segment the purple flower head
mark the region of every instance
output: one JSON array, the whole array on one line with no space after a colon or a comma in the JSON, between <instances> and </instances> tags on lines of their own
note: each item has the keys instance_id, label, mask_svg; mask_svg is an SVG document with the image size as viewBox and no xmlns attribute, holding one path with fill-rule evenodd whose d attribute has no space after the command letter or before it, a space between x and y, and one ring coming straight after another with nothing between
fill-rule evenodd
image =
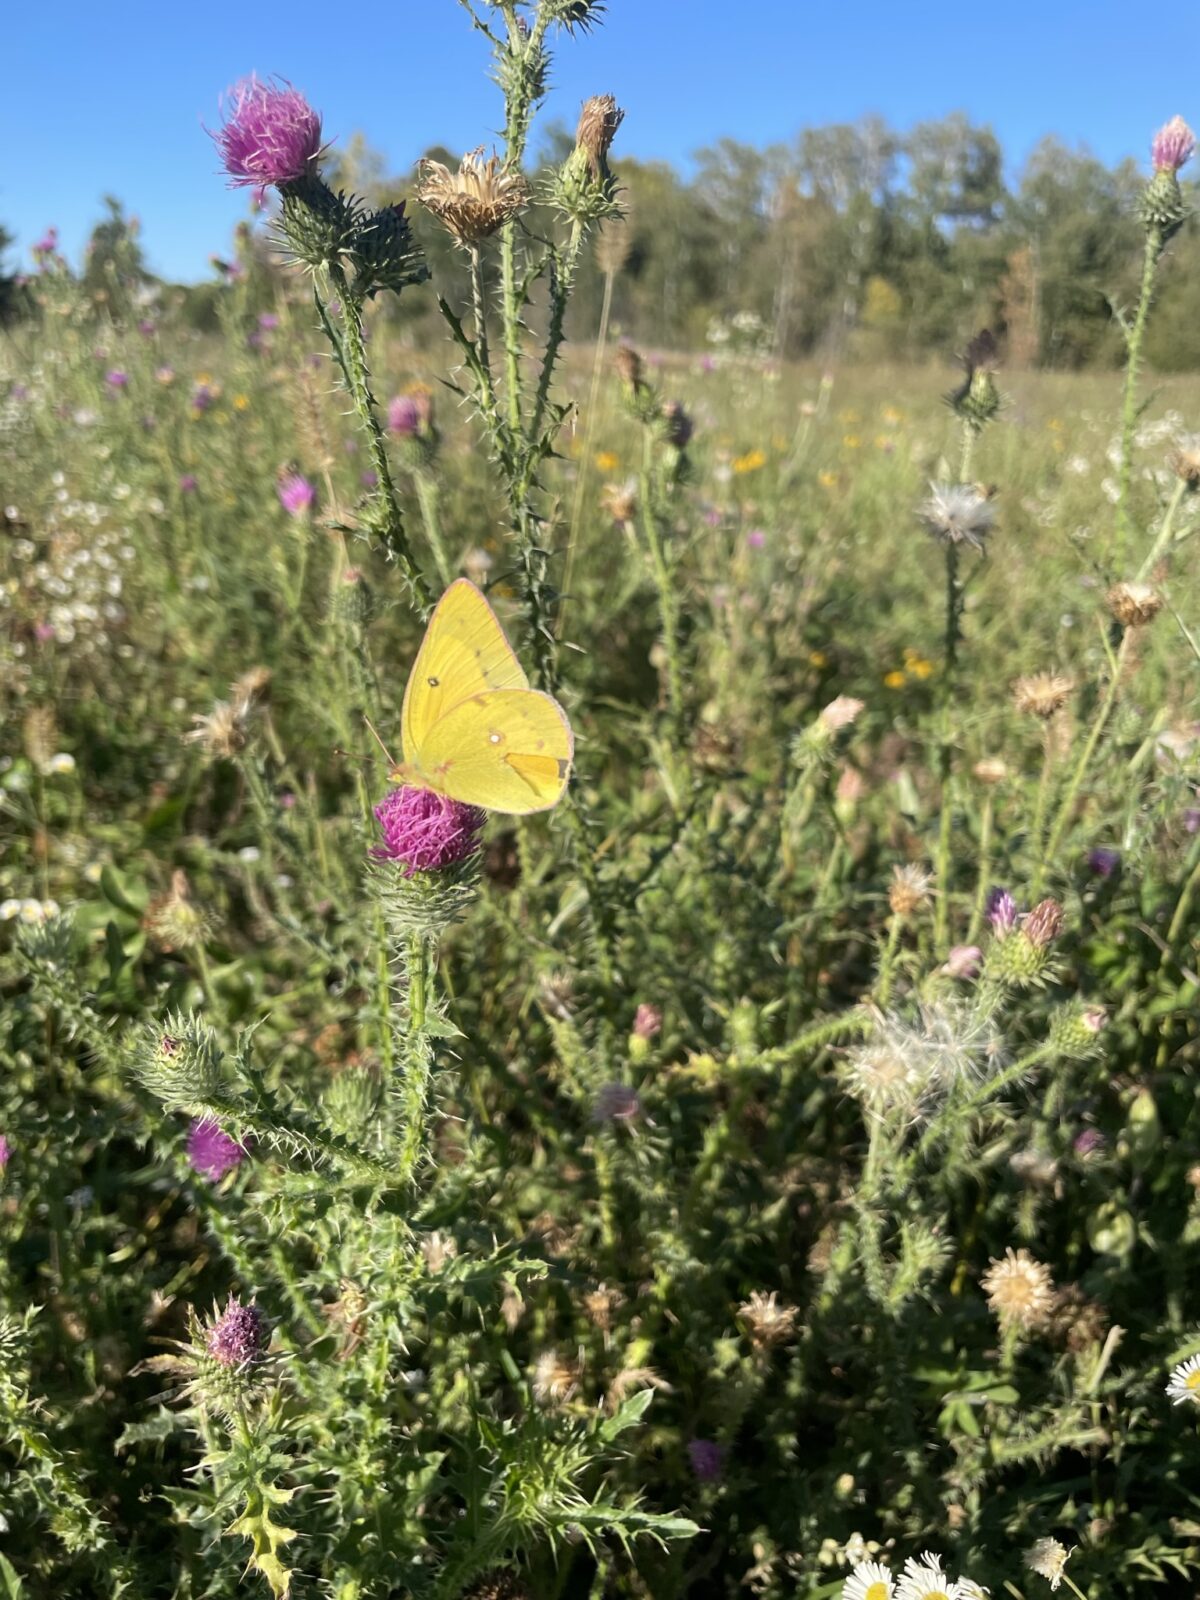
<instances>
[{"instance_id":1,"label":"purple flower head","mask_svg":"<svg viewBox=\"0 0 1200 1600\"><path fill-rule=\"evenodd\" d=\"M19 402L25 400L28 396L28 388L22 384L18 383L12 385L9 391L9 398L14 401Z\"/></svg>"},{"instance_id":2,"label":"purple flower head","mask_svg":"<svg viewBox=\"0 0 1200 1600\"><path fill-rule=\"evenodd\" d=\"M1165 171L1177 173L1190 158L1196 147L1196 136L1182 117L1177 115L1157 132L1152 142L1152 161L1155 172Z\"/></svg>"},{"instance_id":3,"label":"purple flower head","mask_svg":"<svg viewBox=\"0 0 1200 1600\"><path fill-rule=\"evenodd\" d=\"M637 1037L648 1040L657 1036L661 1030L663 1022L663 1014L661 1008L649 1003L640 1003L637 1008L633 1028L633 1032Z\"/></svg>"},{"instance_id":4,"label":"purple flower head","mask_svg":"<svg viewBox=\"0 0 1200 1600\"><path fill-rule=\"evenodd\" d=\"M705 355L700 362L700 369L707 374L717 370L717 363L714 357L710 355Z\"/></svg>"},{"instance_id":5,"label":"purple flower head","mask_svg":"<svg viewBox=\"0 0 1200 1600\"><path fill-rule=\"evenodd\" d=\"M208 1355L223 1365L229 1367L241 1367L260 1359L264 1353L270 1334L270 1327L265 1315L255 1303L242 1306L236 1296L230 1296L225 1310L209 1329L207 1343Z\"/></svg>"},{"instance_id":6,"label":"purple flower head","mask_svg":"<svg viewBox=\"0 0 1200 1600\"><path fill-rule=\"evenodd\" d=\"M6 1136L0 1134L0 1173L3 1173L11 1157L11 1146Z\"/></svg>"},{"instance_id":7,"label":"purple flower head","mask_svg":"<svg viewBox=\"0 0 1200 1600\"><path fill-rule=\"evenodd\" d=\"M1012 931L1016 924L1017 918L1016 904L1011 894L1003 888L997 888L992 890L987 903L987 915L995 936L1002 938Z\"/></svg>"},{"instance_id":8,"label":"purple flower head","mask_svg":"<svg viewBox=\"0 0 1200 1600\"><path fill-rule=\"evenodd\" d=\"M672 400L665 403L662 409L662 415L668 442L679 450L685 449L691 440L694 432L694 423L680 402Z\"/></svg>"},{"instance_id":9,"label":"purple flower head","mask_svg":"<svg viewBox=\"0 0 1200 1600\"><path fill-rule=\"evenodd\" d=\"M58 228L50 225L41 239L34 243L32 251L36 258L53 254L58 249Z\"/></svg>"},{"instance_id":10,"label":"purple flower head","mask_svg":"<svg viewBox=\"0 0 1200 1600\"><path fill-rule=\"evenodd\" d=\"M1096 1128L1084 1128L1075 1138L1073 1142L1073 1149L1078 1156L1084 1158L1103 1148L1105 1141L1104 1135Z\"/></svg>"},{"instance_id":11,"label":"purple flower head","mask_svg":"<svg viewBox=\"0 0 1200 1600\"><path fill-rule=\"evenodd\" d=\"M265 331L272 331L278 328L280 319L275 313L267 312L259 314L258 321L259 327Z\"/></svg>"},{"instance_id":12,"label":"purple flower head","mask_svg":"<svg viewBox=\"0 0 1200 1600\"><path fill-rule=\"evenodd\" d=\"M197 489L198 481L194 474L188 473L182 475L179 480L179 487L182 492L187 493L193 492Z\"/></svg>"},{"instance_id":13,"label":"purple flower head","mask_svg":"<svg viewBox=\"0 0 1200 1600\"><path fill-rule=\"evenodd\" d=\"M592 1121L596 1123L616 1122L629 1125L638 1119L642 1110L640 1095L630 1086L614 1082L603 1085L597 1093L592 1112Z\"/></svg>"},{"instance_id":14,"label":"purple flower head","mask_svg":"<svg viewBox=\"0 0 1200 1600\"><path fill-rule=\"evenodd\" d=\"M746 542L749 548L757 550L761 549L766 545L766 534L764 530L760 529L751 529L746 536Z\"/></svg>"},{"instance_id":15,"label":"purple flower head","mask_svg":"<svg viewBox=\"0 0 1200 1600\"><path fill-rule=\"evenodd\" d=\"M40 643L46 643L53 640L56 635L56 630L53 624L44 621L40 621L35 624L34 631L35 639Z\"/></svg>"},{"instance_id":16,"label":"purple flower head","mask_svg":"<svg viewBox=\"0 0 1200 1600\"><path fill-rule=\"evenodd\" d=\"M688 1442L687 1451L694 1474L700 1482L713 1482L719 1479L722 1474L725 1452L722 1446L713 1441L697 1438Z\"/></svg>"},{"instance_id":17,"label":"purple flower head","mask_svg":"<svg viewBox=\"0 0 1200 1600\"><path fill-rule=\"evenodd\" d=\"M141 319L138 324L138 329L141 334L147 337L154 335L158 326L152 319Z\"/></svg>"},{"instance_id":18,"label":"purple flower head","mask_svg":"<svg viewBox=\"0 0 1200 1600\"><path fill-rule=\"evenodd\" d=\"M1113 876L1120 868L1122 858L1119 850L1109 847L1096 847L1089 851L1086 859L1089 870L1101 878L1107 879Z\"/></svg>"},{"instance_id":19,"label":"purple flower head","mask_svg":"<svg viewBox=\"0 0 1200 1600\"><path fill-rule=\"evenodd\" d=\"M368 489L375 489L378 485L378 475L373 469L366 469L360 475L360 480L363 486Z\"/></svg>"},{"instance_id":20,"label":"purple flower head","mask_svg":"<svg viewBox=\"0 0 1200 1600\"><path fill-rule=\"evenodd\" d=\"M126 372L120 369L111 369L106 373L105 380L109 387L115 390L121 390L128 386L128 376Z\"/></svg>"},{"instance_id":21,"label":"purple flower head","mask_svg":"<svg viewBox=\"0 0 1200 1600\"><path fill-rule=\"evenodd\" d=\"M1189 834L1195 834L1200 831L1200 808L1187 808L1183 814L1183 828Z\"/></svg>"},{"instance_id":22,"label":"purple flower head","mask_svg":"<svg viewBox=\"0 0 1200 1600\"><path fill-rule=\"evenodd\" d=\"M942 969L945 974L956 979L970 980L977 977L982 966L983 953L980 947L972 945L960 945L952 948Z\"/></svg>"},{"instance_id":23,"label":"purple flower head","mask_svg":"<svg viewBox=\"0 0 1200 1600\"><path fill-rule=\"evenodd\" d=\"M213 136L232 187L247 186L261 191L270 185L280 185L296 181L314 172L322 146L321 118L298 91L287 84L266 84L252 74L238 83L231 92L232 100L221 129Z\"/></svg>"},{"instance_id":24,"label":"purple flower head","mask_svg":"<svg viewBox=\"0 0 1200 1600\"><path fill-rule=\"evenodd\" d=\"M205 383L197 383L193 390L191 398L191 408L198 412L204 412L211 408L217 398L216 391L209 385Z\"/></svg>"},{"instance_id":25,"label":"purple flower head","mask_svg":"<svg viewBox=\"0 0 1200 1600\"><path fill-rule=\"evenodd\" d=\"M385 841L372 852L379 859L394 860L404 864L407 877L419 872L442 869L465 859L477 848L479 832L485 822L485 813L477 808L466 806L428 790L402 785L388 794L374 809Z\"/></svg>"},{"instance_id":26,"label":"purple flower head","mask_svg":"<svg viewBox=\"0 0 1200 1600\"><path fill-rule=\"evenodd\" d=\"M414 397L410 395L399 395L392 399L388 407L388 426L390 431L398 436L409 437L416 435L419 430L421 418L420 409Z\"/></svg>"},{"instance_id":27,"label":"purple flower head","mask_svg":"<svg viewBox=\"0 0 1200 1600\"><path fill-rule=\"evenodd\" d=\"M315 490L312 484L300 474L289 473L282 476L277 485L277 494L283 508L293 517L299 517L311 506L315 498Z\"/></svg>"},{"instance_id":28,"label":"purple flower head","mask_svg":"<svg viewBox=\"0 0 1200 1600\"><path fill-rule=\"evenodd\" d=\"M248 1155L247 1149L227 1134L215 1119L203 1119L192 1122L186 1146L188 1159L194 1170L211 1181L216 1183L229 1172L237 1168Z\"/></svg>"}]
</instances>

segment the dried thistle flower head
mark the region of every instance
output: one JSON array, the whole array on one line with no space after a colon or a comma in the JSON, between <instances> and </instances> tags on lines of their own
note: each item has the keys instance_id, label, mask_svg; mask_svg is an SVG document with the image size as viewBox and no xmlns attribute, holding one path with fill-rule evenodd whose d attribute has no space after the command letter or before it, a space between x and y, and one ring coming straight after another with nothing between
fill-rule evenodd
<instances>
[{"instance_id":1,"label":"dried thistle flower head","mask_svg":"<svg viewBox=\"0 0 1200 1600\"><path fill-rule=\"evenodd\" d=\"M1060 674L1043 672L1018 678L1013 689L1013 703L1017 710L1037 717L1045 721L1055 716L1063 707L1075 686L1071 679Z\"/></svg>"},{"instance_id":2,"label":"dried thistle flower head","mask_svg":"<svg viewBox=\"0 0 1200 1600\"><path fill-rule=\"evenodd\" d=\"M1025 918L1021 930L1024 936L1035 948L1046 949L1060 934L1064 924L1064 914L1062 906L1052 899L1048 898L1040 902Z\"/></svg>"},{"instance_id":3,"label":"dried thistle flower head","mask_svg":"<svg viewBox=\"0 0 1200 1600\"><path fill-rule=\"evenodd\" d=\"M580 1362L564 1358L553 1348L541 1352L535 1361L531 1385L535 1397L541 1404L549 1406L564 1404L572 1398L578 1389L581 1376Z\"/></svg>"},{"instance_id":4,"label":"dried thistle flower head","mask_svg":"<svg viewBox=\"0 0 1200 1600\"><path fill-rule=\"evenodd\" d=\"M988 1272L980 1279L990 1307L1004 1328L1032 1331L1043 1326L1052 1312L1054 1303L1054 1286L1049 1270L1022 1248L1015 1252L1010 1246L1003 1259L992 1259Z\"/></svg>"},{"instance_id":5,"label":"dried thistle flower head","mask_svg":"<svg viewBox=\"0 0 1200 1600\"><path fill-rule=\"evenodd\" d=\"M738 1315L755 1350L762 1353L788 1341L794 1335L799 1314L797 1308L778 1304L777 1292L763 1293L755 1291L738 1307Z\"/></svg>"},{"instance_id":6,"label":"dried thistle flower head","mask_svg":"<svg viewBox=\"0 0 1200 1600\"><path fill-rule=\"evenodd\" d=\"M919 909L928 903L931 897L932 875L919 865L912 863L894 866L888 897L891 910L894 915L901 918L911 917Z\"/></svg>"},{"instance_id":7,"label":"dried thistle flower head","mask_svg":"<svg viewBox=\"0 0 1200 1600\"><path fill-rule=\"evenodd\" d=\"M1066 1561L1071 1553L1056 1539L1047 1537L1039 1540L1025 1553L1024 1562L1027 1569L1046 1579L1051 1590L1057 1590L1062 1581Z\"/></svg>"},{"instance_id":8,"label":"dried thistle flower head","mask_svg":"<svg viewBox=\"0 0 1200 1600\"><path fill-rule=\"evenodd\" d=\"M1009 768L1002 758L995 756L983 757L973 765L972 771L975 777L981 782L989 786L1001 783L1009 776Z\"/></svg>"},{"instance_id":9,"label":"dried thistle flower head","mask_svg":"<svg viewBox=\"0 0 1200 1600\"><path fill-rule=\"evenodd\" d=\"M995 507L991 500L972 485L931 482L929 496L918 509L918 517L927 531L944 544L951 545L966 544L980 551L995 522Z\"/></svg>"},{"instance_id":10,"label":"dried thistle flower head","mask_svg":"<svg viewBox=\"0 0 1200 1600\"><path fill-rule=\"evenodd\" d=\"M33 706L26 714L22 730L24 750L32 765L39 771L45 770L51 762L57 748L57 723L54 708L48 705Z\"/></svg>"},{"instance_id":11,"label":"dried thistle flower head","mask_svg":"<svg viewBox=\"0 0 1200 1600\"><path fill-rule=\"evenodd\" d=\"M1175 449L1169 459L1170 468L1185 484L1190 491L1200 490L1200 434L1190 434L1180 438Z\"/></svg>"},{"instance_id":12,"label":"dried thistle flower head","mask_svg":"<svg viewBox=\"0 0 1200 1600\"><path fill-rule=\"evenodd\" d=\"M585 1293L582 1297L581 1303L585 1314L589 1321L604 1334L611 1332L616 1314L625 1305L625 1296L619 1289L602 1283L596 1288Z\"/></svg>"},{"instance_id":13,"label":"dried thistle flower head","mask_svg":"<svg viewBox=\"0 0 1200 1600\"><path fill-rule=\"evenodd\" d=\"M231 700L244 716L249 716L251 712L266 704L270 697L272 674L270 668L258 666L250 669L235 681L231 688Z\"/></svg>"},{"instance_id":14,"label":"dried thistle flower head","mask_svg":"<svg viewBox=\"0 0 1200 1600\"><path fill-rule=\"evenodd\" d=\"M583 105L577 129L576 146L585 152L593 179L604 179L607 175L607 159L611 146L625 114L611 94L590 97Z\"/></svg>"},{"instance_id":15,"label":"dried thistle flower head","mask_svg":"<svg viewBox=\"0 0 1200 1600\"><path fill-rule=\"evenodd\" d=\"M627 343L621 343L614 356L614 364L620 380L629 387L635 389L639 387L642 381L642 359L637 350Z\"/></svg>"},{"instance_id":16,"label":"dried thistle flower head","mask_svg":"<svg viewBox=\"0 0 1200 1600\"><path fill-rule=\"evenodd\" d=\"M637 513L637 494L636 483L631 480L624 485L606 484L602 490L600 501L602 508L618 526L626 527L633 523Z\"/></svg>"},{"instance_id":17,"label":"dried thistle flower head","mask_svg":"<svg viewBox=\"0 0 1200 1600\"><path fill-rule=\"evenodd\" d=\"M421 163L421 178L417 193L418 200L438 218L460 245L475 248L513 218L528 204L528 187L522 175L506 167L497 155L484 159L483 146L463 156L457 172L453 172L442 163L427 159Z\"/></svg>"},{"instance_id":18,"label":"dried thistle flower head","mask_svg":"<svg viewBox=\"0 0 1200 1600\"><path fill-rule=\"evenodd\" d=\"M251 701L243 697L215 703L211 712L207 715L197 714L193 717L193 729L183 737L185 742L199 745L210 759L232 759L245 749L249 738L249 721L253 706Z\"/></svg>"},{"instance_id":19,"label":"dried thistle flower head","mask_svg":"<svg viewBox=\"0 0 1200 1600\"><path fill-rule=\"evenodd\" d=\"M825 729L832 733L837 732L852 725L864 708L864 701L848 696L839 696L823 708L819 715L818 719Z\"/></svg>"},{"instance_id":20,"label":"dried thistle flower head","mask_svg":"<svg viewBox=\"0 0 1200 1600\"><path fill-rule=\"evenodd\" d=\"M1156 618L1163 606L1162 597L1151 584L1122 582L1109 589L1107 603L1111 614L1120 625L1127 628L1146 626Z\"/></svg>"}]
</instances>

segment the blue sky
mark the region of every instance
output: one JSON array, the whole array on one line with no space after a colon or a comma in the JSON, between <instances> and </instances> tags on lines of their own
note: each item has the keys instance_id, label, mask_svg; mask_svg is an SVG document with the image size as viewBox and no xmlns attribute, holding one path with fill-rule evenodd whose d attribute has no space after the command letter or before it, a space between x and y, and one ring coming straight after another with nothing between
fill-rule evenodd
<instances>
[{"instance_id":1,"label":"blue sky","mask_svg":"<svg viewBox=\"0 0 1200 1600\"><path fill-rule=\"evenodd\" d=\"M436 141L462 150L490 140L500 121L498 93L486 78L486 45L455 0L401 0L361 10L370 17L359 35L341 32L352 7L297 0L206 0L190 5L161 0L36 0L12 7L5 20L5 88L0 100L0 221L17 235L22 258L49 223L59 225L64 249L75 257L108 191L141 217L150 266L171 277L197 279L245 209L245 198L226 191L201 124L215 125L220 90L250 70L287 77L321 110L331 137L361 129L399 171ZM958 109L996 128L1015 167L1046 131L1091 148L1107 161L1144 153L1154 129L1176 111L1200 126L1200 6L1193 0L1154 11L1109 0L1010 0L996 6L932 0L611 0L606 25L588 38L562 41L546 115L571 123L586 94L613 91L628 110L617 151L678 161L725 133L756 143L788 139L804 127L878 112L900 127Z\"/></svg>"}]
</instances>

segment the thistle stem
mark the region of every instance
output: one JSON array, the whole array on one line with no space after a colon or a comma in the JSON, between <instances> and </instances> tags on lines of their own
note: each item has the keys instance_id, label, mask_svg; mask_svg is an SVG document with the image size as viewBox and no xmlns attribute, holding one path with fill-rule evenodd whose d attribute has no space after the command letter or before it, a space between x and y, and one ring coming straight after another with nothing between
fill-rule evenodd
<instances>
[{"instance_id":1,"label":"thistle stem","mask_svg":"<svg viewBox=\"0 0 1200 1600\"><path fill-rule=\"evenodd\" d=\"M1129 501L1132 473L1133 436L1138 412L1137 391L1145 329L1153 296L1154 275L1164 244L1161 228L1152 225L1147 231L1138 303L1133 326L1126 336L1127 354L1122 415L1121 455L1118 476L1117 525L1113 567L1118 575L1123 566L1130 527Z\"/></svg>"}]
</instances>

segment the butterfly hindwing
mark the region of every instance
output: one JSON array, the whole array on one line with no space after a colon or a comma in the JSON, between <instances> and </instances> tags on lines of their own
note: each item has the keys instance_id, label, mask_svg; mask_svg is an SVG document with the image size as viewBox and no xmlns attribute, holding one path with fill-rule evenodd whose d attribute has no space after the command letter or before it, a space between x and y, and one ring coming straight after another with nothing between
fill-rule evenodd
<instances>
[{"instance_id":1,"label":"butterfly hindwing","mask_svg":"<svg viewBox=\"0 0 1200 1600\"><path fill-rule=\"evenodd\" d=\"M483 692L508 689L525 690L529 683L488 601L470 581L464 578L450 585L435 608L406 687L402 713L402 739L405 763L424 768L423 747L433 729L455 705Z\"/></svg>"},{"instance_id":2,"label":"butterfly hindwing","mask_svg":"<svg viewBox=\"0 0 1200 1600\"><path fill-rule=\"evenodd\" d=\"M430 787L456 801L518 816L550 808L560 799L568 781L573 753L573 735L565 713L550 695L524 687L487 690L453 706L434 725L420 747L419 774Z\"/></svg>"}]
</instances>

